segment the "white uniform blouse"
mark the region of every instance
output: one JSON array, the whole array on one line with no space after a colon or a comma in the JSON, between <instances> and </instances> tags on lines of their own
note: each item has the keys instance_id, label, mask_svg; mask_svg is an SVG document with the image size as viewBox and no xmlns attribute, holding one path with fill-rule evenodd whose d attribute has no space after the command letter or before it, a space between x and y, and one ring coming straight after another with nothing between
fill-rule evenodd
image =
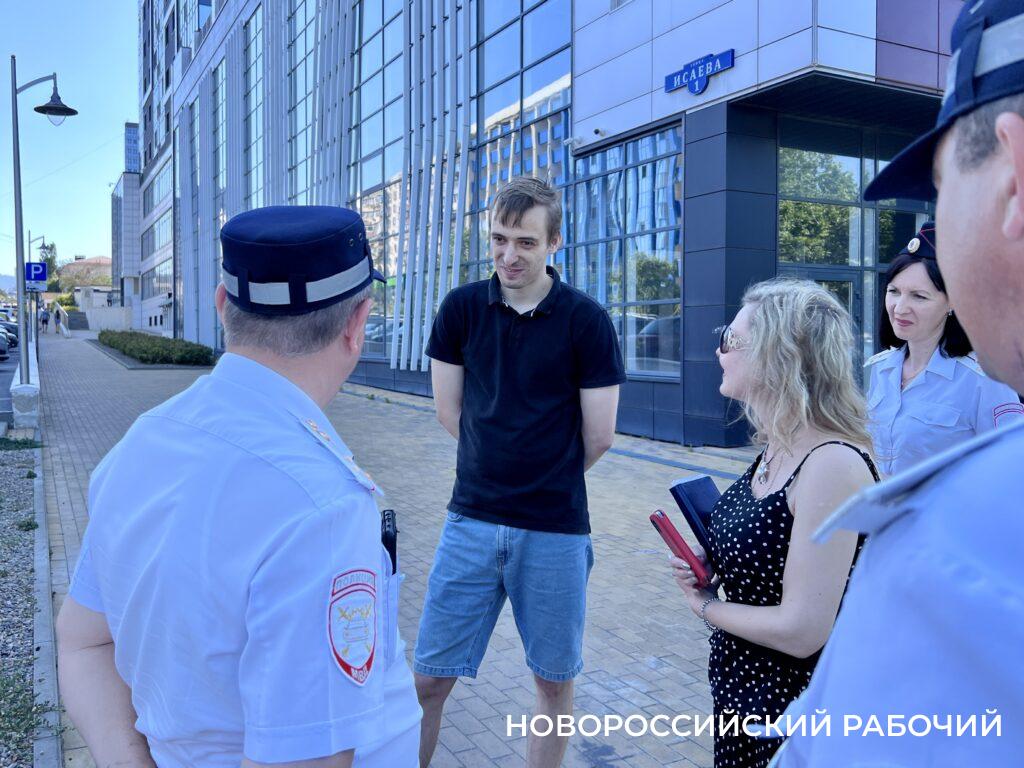
<instances>
[{"instance_id":1,"label":"white uniform blouse","mask_svg":"<svg viewBox=\"0 0 1024 768\"><path fill-rule=\"evenodd\" d=\"M871 370L868 392L869 424L879 470L887 477L901 472L923 460L974 436L1024 418L1024 408L1011 388L986 376L973 356L947 357L937 348L926 368L903 391L900 386L906 347L882 352L869 359L865 365Z\"/></svg>"}]
</instances>

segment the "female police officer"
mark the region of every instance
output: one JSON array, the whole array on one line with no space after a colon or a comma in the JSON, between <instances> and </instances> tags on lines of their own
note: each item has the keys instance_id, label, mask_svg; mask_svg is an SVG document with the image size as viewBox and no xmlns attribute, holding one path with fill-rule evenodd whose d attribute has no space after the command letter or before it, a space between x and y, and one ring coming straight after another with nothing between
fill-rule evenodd
<instances>
[{"instance_id":1,"label":"female police officer","mask_svg":"<svg viewBox=\"0 0 1024 768\"><path fill-rule=\"evenodd\" d=\"M893 261L886 275L885 303L880 317L880 341L887 349L866 361L871 373L868 393L869 425L880 470L891 476L961 441L1024 416L1024 410L1012 389L985 376L973 355L971 344L951 308L935 257L935 231L933 223L928 221Z\"/></svg>"}]
</instances>

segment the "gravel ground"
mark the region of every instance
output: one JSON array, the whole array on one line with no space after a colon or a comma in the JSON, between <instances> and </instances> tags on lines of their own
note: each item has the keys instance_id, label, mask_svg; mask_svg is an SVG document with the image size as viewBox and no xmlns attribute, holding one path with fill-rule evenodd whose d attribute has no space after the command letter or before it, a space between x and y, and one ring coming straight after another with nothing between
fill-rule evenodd
<instances>
[{"instance_id":1,"label":"gravel ground","mask_svg":"<svg viewBox=\"0 0 1024 768\"><path fill-rule=\"evenodd\" d=\"M34 705L32 686L34 597L33 592L33 559L35 528L33 500L34 453L30 450L4 450L0 447L0 768L29 767L32 762L32 732L38 721L39 708Z\"/></svg>"}]
</instances>

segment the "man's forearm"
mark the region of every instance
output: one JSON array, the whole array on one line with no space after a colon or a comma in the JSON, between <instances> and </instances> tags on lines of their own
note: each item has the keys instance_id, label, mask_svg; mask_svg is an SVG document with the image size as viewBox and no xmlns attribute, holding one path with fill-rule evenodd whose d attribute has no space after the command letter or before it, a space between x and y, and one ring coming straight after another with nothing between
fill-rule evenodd
<instances>
[{"instance_id":1,"label":"man's forearm","mask_svg":"<svg viewBox=\"0 0 1024 768\"><path fill-rule=\"evenodd\" d=\"M438 412L438 419L442 425L451 436L457 440L459 439L459 429L461 414L461 409L454 411Z\"/></svg>"},{"instance_id":2,"label":"man's forearm","mask_svg":"<svg viewBox=\"0 0 1024 768\"><path fill-rule=\"evenodd\" d=\"M585 461L584 472L588 471L610 448L612 444L611 440L603 438L599 439L589 439L584 437Z\"/></svg>"},{"instance_id":3,"label":"man's forearm","mask_svg":"<svg viewBox=\"0 0 1024 768\"><path fill-rule=\"evenodd\" d=\"M130 690L118 674L114 664L114 648L111 644L61 653L59 657L59 682L61 697L69 716L88 747L98 768L130 767L135 768L155 768L145 737L134 728L137 716L132 703Z\"/></svg>"}]
</instances>

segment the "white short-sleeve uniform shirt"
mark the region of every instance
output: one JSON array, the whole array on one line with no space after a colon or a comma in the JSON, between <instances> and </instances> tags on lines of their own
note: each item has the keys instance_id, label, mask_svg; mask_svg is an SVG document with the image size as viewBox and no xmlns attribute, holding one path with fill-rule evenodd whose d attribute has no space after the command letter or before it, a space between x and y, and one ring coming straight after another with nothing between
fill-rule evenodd
<instances>
[{"instance_id":1,"label":"white short-sleeve uniform shirt","mask_svg":"<svg viewBox=\"0 0 1024 768\"><path fill-rule=\"evenodd\" d=\"M82 605L105 614L113 637L117 670L131 688L139 732L144 733L159 767L237 766L243 757L267 763L312 759L355 748L357 766L416 766L420 712L397 624L399 578L381 541L375 484L354 463L352 455L318 406L288 379L245 357L226 353L211 374L140 418L93 472L89 494L90 517L70 595Z\"/></svg>"},{"instance_id":2,"label":"white short-sleeve uniform shirt","mask_svg":"<svg viewBox=\"0 0 1024 768\"><path fill-rule=\"evenodd\" d=\"M868 392L869 428L873 441L878 468L886 476L895 475L959 443L990 430L1024 419L1024 410L1015 392L1010 387L987 377L973 356L945 357L938 347L924 370L901 391L901 379L906 347L882 352L869 359L866 364L870 371Z\"/></svg>"}]
</instances>

